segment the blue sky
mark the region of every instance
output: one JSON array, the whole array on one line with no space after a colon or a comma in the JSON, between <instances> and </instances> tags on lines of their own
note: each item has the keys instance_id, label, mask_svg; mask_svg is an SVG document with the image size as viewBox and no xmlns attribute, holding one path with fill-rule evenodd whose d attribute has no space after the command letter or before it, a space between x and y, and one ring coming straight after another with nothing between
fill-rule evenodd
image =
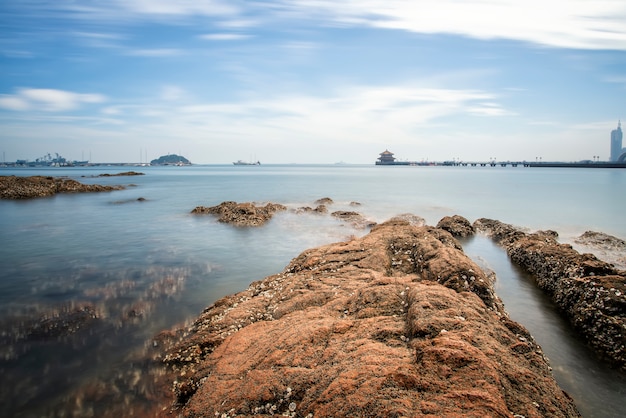
<instances>
[{"instance_id":1,"label":"blue sky","mask_svg":"<svg viewBox=\"0 0 626 418\"><path fill-rule=\"evenodd\" d=\"M94 162L137 162L170 153L180 153L195 163L228 163L240 159L258 159L265 163L372 163L385 148L405 160L559 160L608 159L610 131L626 116L626 1L452 0L257 0L108 0L3 0L0 4L0 148L6 161L37 158L55 151L69 159L90 159Z\"/></svg>"}]
</instances>

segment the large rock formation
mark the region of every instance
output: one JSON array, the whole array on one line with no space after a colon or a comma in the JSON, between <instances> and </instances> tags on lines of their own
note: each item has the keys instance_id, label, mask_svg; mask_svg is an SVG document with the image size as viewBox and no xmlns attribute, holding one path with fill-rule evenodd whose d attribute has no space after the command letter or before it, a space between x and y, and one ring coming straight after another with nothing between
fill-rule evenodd
<instances>
[{"instance_id":1,"label":"large rock formation","mask_svg":"<svg viewBox=\"0 0 626 418\"><path fill-rule=\"evenodd\" d=\"M26 199L30 198L51 196L58 193L97 192L119 190L123 189L123 186L88 185L71 179L65 178L58 178L47 176L33 176L29 177L13 176L0 176L0 198L5 199Z\"/></svg>"},{"instance_id":2,"label":"large rock formation","mask_svg":"<svg viewBox=\"0 0 626 418\"><path fill-rule=\"evenodd\" d=\"M215 206L209 207L199 206L193 209L191 213L198 214L211 214L219 216L218 222L228 223L238 226L261 226L271 219L276 212L287 210L286 206L274 203L268 203L264 206L258 206L253 203L239 203L231 201L227 201Z\"/></svg>"},{"instance_id":3,"label":"large rock formation","mask_svg":"<svg viewBox=\"0 0 626 418\"><path fill-rule=\"evenodd\" d=\"M437 224L437 228L443 229L449 232L456 237L465 237L473 235L475 231L473 227L469 221L465 218L458 215L452 216L447 216L441 219Z\"/></svg>"},{"instance_id":4,"label":"large rock formation","mask_svg":"<svg viewBox=\"0 0 626 418\"><path fill-rule=\"evenodd\" d=\"M539 287L547 293L566 315L575 328L585 336L588 342L598 353L626 371L626 272L616 269L610 264L600 260L591 254L580 254L568 244L560 244L556 239L556 233L552 231L542 231L534 233L526 233L512 226L498 221L483 218L474 221L474 227L490 236L504 247L512 261L523 267L534 276Z\"/></svg>"},{"instance_id":5,"label":"large rock formation","mask_svg":"<svg viewBox=\"0 0 626 418\"><path fill-rule=\"evenodd\" d=\"M180 416L196 417L274 415L308 417L437 416L566 417L579 416L570 398L557 386L539 346L524 327L510 320L493 291L492 280L463 253L458 242L446 231L397 219L376 226L365 237L306 251L292 261L283 272L251 284L247 290L221 299L205 310L189 328L160 334L153 345L165 348L160 358L169 368L176 400L175 413Z\"/></svg>"}]
</instances>

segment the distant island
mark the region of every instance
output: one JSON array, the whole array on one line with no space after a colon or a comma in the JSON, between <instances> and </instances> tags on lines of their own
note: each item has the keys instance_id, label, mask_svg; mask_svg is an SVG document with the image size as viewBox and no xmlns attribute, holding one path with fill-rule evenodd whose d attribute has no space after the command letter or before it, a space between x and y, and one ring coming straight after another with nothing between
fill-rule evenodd
<instances>
[{"instance_id":1,"label":"distant island","mask_svg":"<svg viewBox=\"0 0 626 418\"><path fill-rule=\"evenodd\" d=\"M152 165L173 165L180 166L191 165L191 162L187 159L185 157L174 154L170 154L168 155L162 156L157 159L152 160L150 163Z\"/></svg>"}]
</instances>

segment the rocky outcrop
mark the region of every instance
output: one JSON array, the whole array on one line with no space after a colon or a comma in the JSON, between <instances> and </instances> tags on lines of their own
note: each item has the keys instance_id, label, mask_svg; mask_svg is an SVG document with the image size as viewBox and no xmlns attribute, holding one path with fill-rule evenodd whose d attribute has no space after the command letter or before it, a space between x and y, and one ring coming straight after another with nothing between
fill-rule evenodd
<instances>
[{"instance_id":1,"label":"rocky outcrop","mask_svg":"<svg viewBox=\"0 0 626 418\"><path fill-rule=\"evenodd\" d=\"M331 198L327 197L323 197L325 198L321 198L315 201L315 204L320 205L325 205L327 206L333 204L334 202Z\"/></svg>"},{"instance_id":2,"label":"rocky outcrop","mask_svg":"<svg viewBox=\"0 0 626 418\"><path fill-rule=\"evenodd\" d=\"M615 265L617 268L626 270L626 241L602 232L587 231L575 239L573 244L578 251L585 252L592 252L603 260Z\"/></svg>"},{"instance_id":3,"label":"rocky outcrop","mask_svg":"<svg viewBox=\"0 0 626 418\"><path fill-rule=\"evenodd\" d=\"M295 212L299 214L306 213L325 214L329 211L328 210L326 206L327 205L321 204L316 207L317 208L312 208L308 206L296 208Z\"/></svg>"},{"instance_id":4,"label":"rocky outcrop","mask_svg":"<svg viewBox=\"0 0 626 418\"><path fill-rule=\"evenodd\" d=\"M175 413L180 416L197 417L271 415L307 417L436 416L570 417L579 415L570 398L559 389L539 348L525 328L509 319L493 291L492 280L463 253L458 242L447 232L438 228L413 226L407 221L398 219L375 226L365 237L304 251L280 273L251 284L247 290L221 299L205 310L189 328L160 334L152 344L162 349L158 357L168 366L176 400Z\"/></svg>"},{"instance_id":5,"label":"rocky outcrop","mask_svg":"<svg viewBox=\"0 0 626 418\"><path fill-rule=\"evenodd\" d=\"M377 224L376 222L369 220L359 213L352 211L336 211L331 213L331 216L344 221L348 222L355 228L360 229L364 229L369 228Z\"/></svg>"},{"instance_id":6,"label":"rocky outcrop","mask_svg":"<svg viewBox=\"0 0 626 418\"><path fill-rule=\"evenodd\" d=\"M626 251L626 241L616 237L609 235L605 233L592 231L587 231L574 241L581 244L582 244L595 246L601 248L612 250Z\"/></svg>"},{"instance_id":7,"label":"rocky outcrop","mask_svg":"<svg viewBox=\"0 0 626 418\"><path fill-rule=\"evenodd\" d=\"M438 222L437 227L445 230L449 232L456 237L465 237L470 236L474 234L474 229L470 222L465 218L458 215L452 216L447 216L443 218Z\"/></svg>"},{"instance_id":8,"label":"rocky outcrop","mask_svg":"<svg viewBox=\"0 0 626 418\"><path fill-rule=\"evenodd\" d=\"M239 203L231 201L227 201L215 206L209 207L199 206L193 209L191 213L198 214L211 214L219 216L218 222L228 223L238 226L261 226L271 219L276 212L288 210L286 206L274 203L268 203L264 206L258 206L253 203Z\"/></svg>"},{"instance_id":9,"label":"rocky outcrop","mask_svg":"<svg viewBox=\"0 0 626 418\"><path fill-rule=\"evenodd\" d=\"M111 186L83 184L75 180L67 178L59 178L47 176L32 176L28 177L14 176L0 176L0 198L5 199L25 199L50 196L61 193L97 192L119 190L125 188L122 186Z\"/></svg>"},{"instance_id":10,"label":"rocky outcrop","mask_svg":"<svg viewBox=\"0 0 626 418\"><path fill-rule=\"evenodd\" d=\"M135 176L144 175L144 173L132 171L128 171L128 172L115 173L115 174L106 173L98 175L97 177L104 177L123 176Z\"/></svg>"},{"instance_id":11,"label":"rocky outcrop","mask_svg":"<svg viewBox=\"0 0 626 418\"><path fill-rule=\"evenodd\" d=\"M626 371L626 272L616 269L610 264L600 260L591 254L580 254L568 244L559 244L553 231L541 231L534 233L526 233L512 226L496 221L482 218L475 221L474 227L492 237L505 248L512 261L523 267L534 276L539 287L546 292L566 315L575 328L586 338L589 344L603 357L613 362L620 368Z\"/></svg>"}]
</instances>

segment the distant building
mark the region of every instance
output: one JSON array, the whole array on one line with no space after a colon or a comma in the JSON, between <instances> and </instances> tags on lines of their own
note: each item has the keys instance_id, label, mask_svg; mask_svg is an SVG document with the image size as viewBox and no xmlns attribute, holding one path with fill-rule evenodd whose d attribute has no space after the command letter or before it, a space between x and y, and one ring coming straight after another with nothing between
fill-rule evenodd
<instances>
[{"instance_id":1,"label":"distant building","mask_svg":"<svg viewBox=\"0 0 626 418\"><path fill-rule=\"evenodd\" d=\"M619 121L617 129L611 131L610 159L611 162L623 161L626 157L626 148L622 148L622 144L623 134L621 128L621 121Z\"/></svg>"},{"instance_id":2,"label":"distant building","mask_svg":"<svg viewBox=\"0 0 626 418\"><path fill-rule=\"evenodd\" d=\"M385 151L379 154L379 158L378 159L375 163L377 165L413 165L416 163L412 163L407 161L397 161L393 153L387 150L385 150Z\"/></svg>"},{"instance_id":3,"label":"distant building","mask_svg":"<svg viewBox=\"0 0 626 418\"><path fill-rule=\"evenodd\" d=\"M393 155L395 155L393 153L387 150L385 150L385 151L379 154L380 155L378 159L377 164L394 164L394 163L396 159Z\"/></svg>"}]
</instances>

